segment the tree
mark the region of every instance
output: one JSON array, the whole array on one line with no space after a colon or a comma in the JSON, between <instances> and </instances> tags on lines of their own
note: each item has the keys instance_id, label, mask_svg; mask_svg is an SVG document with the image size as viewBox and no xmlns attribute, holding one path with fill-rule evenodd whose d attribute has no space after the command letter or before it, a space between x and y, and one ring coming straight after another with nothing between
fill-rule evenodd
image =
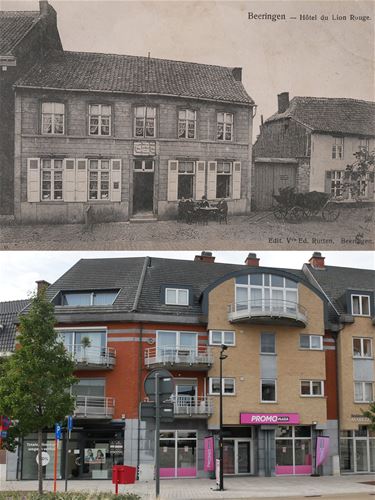
<instances>
[{"instance_id":1,"label":"tree","mask_svg":"<svg viewBox=\"0 0 375 500\"><path fill-rule=\"evenodd\" d=\"M67 353L54 328L56 321L54 315L54 307L46 298L43 292L33 297L29 311L20 317L19 331L15 352L1 363L0 370L0 414L6 415L17 422L17 428L21 435L36 432L38 437L38 485L39 493L43 492L42 445L43 430L53 427L56 422L60 422L68 415L72 413L74 406L74 398L69 390L76 380L73 376L74 363L71 356Z\"/></svg>"},{"instance_id":2,"label":"tree","mask_svg":"<svg viewBox=\"0 0 375 500\"><path fill-rule=\"evenodd\" d=\"M369 409L365 411L362 410L363 415L369 419L370 421L370 428L375 431L375 402L373 402L372 404L371 402Z\"/></svg>"},{"instance_id":3,"label":"tree","mask_svg":"<svg viewBox=\"0 0 375 500\"><path fill-rule=\"evenodd\" d=\"M369 182L374 183L375 159L375 151L370 151L366 148L361 148L358 152L354 153L355 160L351 165L347 165L344 175L343 189L350 194L351 197L355 199L360 198L368 185Z\"/></svg>"}]
</instances>

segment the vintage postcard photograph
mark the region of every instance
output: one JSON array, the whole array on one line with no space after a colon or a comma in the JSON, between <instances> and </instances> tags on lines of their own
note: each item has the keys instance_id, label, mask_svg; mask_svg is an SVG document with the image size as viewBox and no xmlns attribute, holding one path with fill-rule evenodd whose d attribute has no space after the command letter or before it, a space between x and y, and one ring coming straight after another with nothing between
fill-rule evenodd
<instances>
[{"instance_id":1,"label":"vintage postcard photograph","mask_svg":"<svg viewBox=\"0 0 375 500\"><path fill-rule=\"evenodd\" d=\"M199 249L370 250L374 248L374 161L375 139L374 68L374 2L359 1L125 1L0 0L0 249L195 250Z\"/></svg>"}]
</instances>

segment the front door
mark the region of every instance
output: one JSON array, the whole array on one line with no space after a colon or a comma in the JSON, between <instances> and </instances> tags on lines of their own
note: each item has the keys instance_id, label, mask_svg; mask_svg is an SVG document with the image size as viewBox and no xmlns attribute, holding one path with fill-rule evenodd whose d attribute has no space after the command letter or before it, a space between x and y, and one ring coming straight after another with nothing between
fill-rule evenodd
<instances>
[{"instance_id":1,"label":"front door","mask_svg":"<svg viewBox=\"0 0 375 500\"><path fill-rule=\"evenodd\" d=\"M134 159L133 176L133 214L144 212L153 212L154 198L154 160L150 159Z\"/></svg>"},{"instance_id":2,"label":"front door","mask_svg":"<svg viewBox=\"0 0 375 500\"><path fill-rule=\"evenodd\" d=\"M252 444L251 439L233 438L235 439L225 439L223 447L223 462L224 474L231 475L248 474L252 474Z\"/></svg>"}]
</instances>

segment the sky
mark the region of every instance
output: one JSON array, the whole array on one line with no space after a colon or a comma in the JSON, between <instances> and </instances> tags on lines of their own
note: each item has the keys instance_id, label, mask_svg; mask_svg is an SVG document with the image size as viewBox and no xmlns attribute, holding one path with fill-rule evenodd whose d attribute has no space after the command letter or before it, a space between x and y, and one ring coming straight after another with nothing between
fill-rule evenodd
<instances>
[{"instance_id":1,"label":"sky","mask_svg":"<svg viewBox=\"0 0 375 500\"><path fill-rule=\"evenodd\" d=\"M243 81L246 89L257 105L257 113L254 123L254 140L259 131L260 116L268 117L276 111L278 93L288 91L290 96L345 97L369 100L374 100L374 20L375 2L359 1L290 1L286 0L274 1L144 1L78 0L73 1L49 0L57 12L59 33L65 50L114 53L147 56L149 51L152 57L190 61L234 67L243 67ZM1 8L5 10L38 10L38 2L34 0L0 0ZM248 20L248 12L259 14L285 14L286 19L274 22L267 20ZM371 21L349 21L351 15L370 15ZM298 16L306 14L317 15L317 21L301 21ZM324 21L319 18L325 14L328 19ZM347 20L336 20L340 17L346 16Z\"/></svg>"},{"instance_id":2,"label":"sky","mask_svg":"<svg viewBox=\"0 0 375 500\"><path fill-rule=\"evenodd\" d=\"M35 280L45 280L52 283L80 259L88 258L132 257L145 256L160 257L174 259L192 260L200 252L127 252L123 251L113 252L108 251L102 252L71 252L67 251L59 252L31 252L23 251L13 252L1 251L0 256L0 301L17 300L27 298L36 288ZM298 251L254 251L260 259L260 265L274 267L301 269L302 265L312 256L312 252ZM373 252L348 251L344 252L327 251L322 253L325 258L326 265L371 269L375 269L375 257ZM247 252L241 251L234 252L212 251L216 258L216 262L243 264L247 256Z\"/></svg>"}]
</instances>

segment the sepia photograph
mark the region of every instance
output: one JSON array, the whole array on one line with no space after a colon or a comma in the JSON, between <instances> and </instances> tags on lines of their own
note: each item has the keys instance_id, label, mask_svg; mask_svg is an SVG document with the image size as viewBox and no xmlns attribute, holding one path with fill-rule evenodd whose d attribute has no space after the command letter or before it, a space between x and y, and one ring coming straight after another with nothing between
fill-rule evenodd
<instances>
[{"instance_id":1,"label":"sepia photograph","mask_svg":"<svg viewBox=\"0 0 375 500\"><path fill-rule=\"evenodd\" d=\"M374 2L294 1L181 1L1 1L0 21L0 184L0 248L6 249L228 249L311 249L374 249L374 164L375 132L374 75Z\"/></svg>"}]
</instances>

